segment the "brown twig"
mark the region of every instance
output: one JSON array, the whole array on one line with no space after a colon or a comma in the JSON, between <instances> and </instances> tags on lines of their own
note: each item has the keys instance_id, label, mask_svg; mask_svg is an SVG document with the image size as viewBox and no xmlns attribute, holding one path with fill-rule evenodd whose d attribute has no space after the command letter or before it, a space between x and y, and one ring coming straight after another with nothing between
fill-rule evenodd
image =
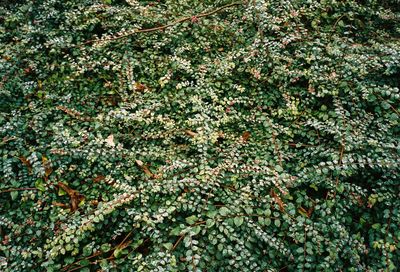
<instances>
[{"instance_id":1,"label":"brown twig","mask_svg":"<svg viewBox=\"0 0 400 272\"><path fill-rule=\"evenodd\" d=\"M36 190L36 191L39 189L35 188L10 188L12 189L8 189L1 191L0 192L0 193L4 193L16 191L21 191L32 190Z\"/></svg>"},{"instance_id":2,"label":"brown twig","mask_svg":"<svg viewBox=\"0 0 400 272\"><path fill-rule=\"evenodd\" d=\"M174 251L178 245L184 237L186 235L181 235L172 248L171 251Z\"/></svg>"},{"instance_id":3,"label":"brown twig","mask_svg":"<svg viewBox=\"0 0 400 272\"><path fill-rule=\"evenodd\" d=\"M14 136L11 137L7 137L3 138L3 139L0 143L0 145L2 145L10 141L12 141L18 138Z\"/></svg>"},{"instance_id":4,"label":"brown twig","mask_svg":"<svg viewBox=\"0 0 400 272\"><path fill-rule=\"evenodd\" d=\"M68 272L70 272L75 271L84 267L85 266L80 266L76 267L67 271Z\"/></svg>"},{"instance_id":5,"label":"brown twig","mask_svg":"<svg viewBox=\"0 0 400 272\"><path fill-rule=\"evenodd\" d=\"M347 15L345 14L342 15L337 19L332 28L332 30L336 30L335 29L340 20L345 16Z\"/></svg>"},{"instance_id":6,"label":"brown twig","mask_svg":"<svg viewBox=\"0 0 400 272\"><path fill-rule=\"evenodd\" d=\"M130 244L128 243L130 242L126 243L125 242L131 235L133 231L130 231L125 237L120 244L117 245L117 248L124 248L128 246Z\"/></svg>"},{"instance_id":7,"label":"brown twig","mask_svg":"<svg viewBox=\"0 0 400 272\"><path fill-rule=\"evenodd\" d=\"M81 113L76 110L67 108L67 107L58 105L60 106L56 106L56 109L60 110L64 112L68 115L79 120L84 121L92 121L93 119L91 117L85 116Z\"/></svg>"},{"instance_id":8,"label":"brown twig","mask_svg":"<svg viewBox=\"0 0 400 272\"><path fill-rule=\"evenodd\" d=\"M89 256L84 258L79 259L73 263L72 263L68 265L63 268L62 267L62 271L70 271L72 270L67 270L71 267L77 264L81 261L84 260L88 260L90 259L98 256L104 254L104 252L100 251L98 251ZM78 266L79 268L81 267L79 266ZM75 269L77 268L72 268Z\"/></svg>"},{"instance_id":9,"label":"brown twig","mask_svg":"<svg viewBox=\"0 0 400 272\"><path fill-rule=\"evenodd\" d=\"M177 20L162 26L144 29L139 29L129 33L100 40L92 39L94 40L89 40L83 43L83 45L90 44L99 41L111 41L123 38L125 38L138 33L144 33L158 31L164 30L177 24L192 20L192 18L196 18L198 19L200 18L209 16L219 12L223 10L234 6L241 5L245 3L244 1L238 1L240 2L236 2L222 6L216 9L209 12L200 13L200 14L192 16L188 16Z\"/></svg>"},{"instance_id":10,"label":"brown twig","mask_svg":"<svg viewBox=\"0 0 400 272\"><path fill-rule=\"evenodd\" d=\"M278 162L281 167L282 167L282 155L280 151L278 143L276 141L276 135L274 132L272 135L272 141L274 145L275 154L276 153L277 153L279 160Z\"/></svg>"},{"instance_id":11,"label":"brown twig","mask_svg":"<svg viewBox=\"0 0 400 272\"><path fill-rule=\"evenodd\" d=\"M342 141L339 148L339 158L338 165L340 168L343 164L343 157L345 149L346 142L346 138L342 135ZM339 175L336 176L335 187L335 191L333 196L334 200L336 198L337 190L339 182ZM346 126L346 120L344 116L343 119L342 124L345 129Z\"/></svg>"},{"instance_id":12,"label":"brown twig","mask_svg":"<svg viewBox=\"0 0 400 272\"><path fill-rule=\"evenodd\" d=\"M340 145L339 151L340 155L339 162L339 167L343 166L342 165L343 156L345 147L344 143ZM339 175L337 175L335 183L335 190L333 198L335 198L336 197L337 189L339 182Z\"/></svg>"},{"instance_id":13,"label":"brown twig","mask_svg":"<svg viewBox=\"0 0 400 272\"><path fill-rule=\"evenodd\" d=\"M395 112L399 117L400 115L400 113L386 100L379 95L377 95L380 100L383 101L384 101L389 105L393 112Z\"/></svg>"},{"instance_id":14,"label":"brown twig","mask_svg":"<svg viewBox=\"0 0 400 272\"><path fill-rule=\"evenodd\" d=\"M126 236L121 243L115 246L108 251L106 252L98 251L87 257L83 258L80 259L71 264L68 265L63 268L62 267L62 271L68 271L68 272L76 270L83 267L84 266L79 266L68 270L69 268L77 264L81 261L84 260L88 260L90 259L106 253L112 251L121 246L132 233L132 231L130 231Z\"/></svg>"},{"instance_id":15,"label":"brown twig","mask_svg":"<svg viewBox=\"0 0 400 272\"><path fill-rule=\"evenodd\" d=\"M301 147L315 147L318 145L311 145L307 144L295 143L289 142L288 145L293 147L297 147L299 145Z\"/></svg>"},{"instance_id":16,"label":"brown twig","mask_svg":"<svg viewBox=\"0 0 400 272\"><path fill-rule=\"evenodd\" d=\"M390 211L389 217L388 217L386 230L384 239L385 247L386 247L387 236L388 236L390 228L391 220L392 218L393 208L391 208ZM390 271L390 262L387 250L386 249L385 256L387 267L387 271Z\"/></svg>"},{"instance_id":17,"label":"brown twig","mask_svg":"<svg viewBox=\"0 0 400 272\"><path fill-rule=\"evenodd\" d=\"M302 271L305 271L305 267L307 254L306 252L307 248L306 249L307 236L306 225L304 225L304 244L303 248L304 260Z\"/></svg>"}]
</instances>

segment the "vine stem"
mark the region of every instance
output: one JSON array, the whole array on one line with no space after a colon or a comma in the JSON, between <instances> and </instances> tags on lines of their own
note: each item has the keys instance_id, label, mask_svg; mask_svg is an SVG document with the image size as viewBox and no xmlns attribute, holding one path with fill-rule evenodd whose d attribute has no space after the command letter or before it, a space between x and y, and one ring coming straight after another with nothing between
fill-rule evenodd
<instances>
[{"instance_id":1,"label":"vine stem","mask_svg":"<svg viewBox=\"0 0 400 272\"><path fill-rule=\"evenodd\" d=\"M35 188L12 188L10 189L5 190L1 191L0 190L0 194L3 193L11 192L16 191L23 191L32 190L36 190L36 191L39 189Z\"/></svg>"},{"instance_id":2,"label":"vine stem","mask_svg":"<svg viewBox=\"0 0 400 272\"><path fill-rule=\"evenodd\" d=\"M120 39L125 38L138 33L142 33L158 31L166 29L175 25L178 24L191 20L194 18L198 19L201 18L210 16L230 7L241 5L245 3L245 1L241 1L237 2L234 2L230 4L227 4L216 9L208 12L204 12L193 16L188 16L174 21L165 25L157 27L143 29L139 29L134 31L130 33L124 34L117 36L112 37L101 40L89 40L83 43L83 45L89 44L92 43L99 41L111 41Z\"/></svg>"},{"instance_id":3,"label":"vine stem","mask_svg":"<svg viewBox=\"0 0 400 272\"><path fill-rule=\"evenodd\" d=\"M2 145L10 141L16 140L18 138L14 136L10 137L7 137L3 138L3 139L0 143L0 145Z\"/></svg>"},{"instance_id":4,"label":"vine stem","mask_svg":"<svg viewBox=\"0 0 400 272\"><path fill-rule=\"evenodd\" d=\"M336 27L340 20L346 16L346 14L341 15L338 19L337 19L332 28L334 31Z\"/></svg>"},{"instance_id":5,"label":"vine stem","mask_svg":"<svg viewBox=\"0 0 400 272\"><path fill-rule=\"evenodd\" d=\"M303 249L304 259L302 271L304 272L305 271L305 267L307 254L306 250L307 234L306 226L304 223L304 244Z\"/></svg>"},{"instance_id":6,"label":"vine stem","mask_svg":"<svg viewBox=\"0 0 400 272\"><path fill-rule=\"evenodd\" d=\"M186 235L181 235L177 241L176 241L171 250L171 252L175 250L178 245L185 236Z\"/></svg>"},{"instance_id":7,"label":"vine stem","mask_svg":"<svg viewBox=\"0 0 400 272\"><path fill-rule=\"evenodd\" d=\"M394 112L399 116L400 116L400 113L395 109L397 108L395 108L388 102L386 101L388 100L386 100L379 95L377 95L380 100L383 101L384 101L389 104L390 107L393 111Z\"/></svg>"},{"instance_id":8,"label":"vine stem","mask_svg":"<svg viewBox=\"0 0 400 272\"><path fill-rule=\"evenodd\" d=\"M387 238L389 233L391 221L392 218L393 208L391 208L390 211L389 217L387 221L387 225L385 233L384 241L385 245L384 246L386 247ZM387 271L390 271L390 262L387 250L386 248L385 255L385 259L387 267Z\"/></svg>"}]
</instances>

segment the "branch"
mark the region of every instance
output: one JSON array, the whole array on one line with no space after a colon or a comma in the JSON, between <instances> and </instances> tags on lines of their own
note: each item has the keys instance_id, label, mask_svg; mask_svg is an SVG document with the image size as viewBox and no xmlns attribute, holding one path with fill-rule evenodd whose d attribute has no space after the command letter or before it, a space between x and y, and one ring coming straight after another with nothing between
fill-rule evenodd
<instances>
[{"instance_id":1,"label":"branch","mask_svg":"<svg viewBox=\"0 0 400 272\"><path fill-rule=\"evenodd\" d=\"M384 241L385 245L384 245L386 248L387 239L389 233L391 221L392 218L393 208L391 208L390 211L389 217L387 221L387 226L385 234ZM387 248L385 252L386 253L385 256L387 267L387 271L389 271L390 266L390 262L387 250Z\"/></svg>"},{"instance_id":2,"label":"branch","mask_svg":"<svg viewBox=\"0 0 400 272\"><path fill-rule=\"evenodd\" d=\"M10 141L16 140L18 138L14 136L10 137L7 137L3 138L3 139L0 143L0 145L2 145Z\"/></svg>"},{"instance_id":3,"label":"branch","mask_svg":"<svg viewBox=\"0 0 400 272\"><path fill-rule=\"evenodd\" d=\"M382 101L385 101L395 113L399 116L400 116L400 114L388 101L383 98L378 94L377 93L378 98Z\"/></svg>"},{"instance_id":4,"label":"branch","mask_svg":"<svg viewBox=\"0 0 400 272\"><path fill-rule=\"evenodd\" d=\"M197 15L185 17L172 22L168 24L162 26L144 29L139 29L129 33L100 40L89 40L83 43L83 45L90 44L99 41L111 41L128 37L137 33L143 33L157 31L163 30L173 26L193 19L194 18L198 19L200 18L209 16L217 13L225 9L235 6L241 5L245 3L245 1L238 1L240 2L236 2L222 6L216 9L209 12L204 12Z\"/></svg>"},{"instance_id":5,"label":"branch","mask_svg":"<svg viewBox=\"0 0 400 272\"><path fill-rule=\"evenodd\" d=\"M11 192L15 191L19 191L34 190L39 190L36 188L12 188L10 189L5 190L1 191L0 190L0 194L3 193Z\"/></svg>"},{"instance_id":6,"label":"branch","mask_svg":"<svg viewBox=\"0 0 400 272\"><path fill-rule=\"evenodd\" d=\"M175 250L178 245L185 236L186 235L181 235L174 245L173 246L171 250L171 252Z\"/></svg>"}]
</instances>

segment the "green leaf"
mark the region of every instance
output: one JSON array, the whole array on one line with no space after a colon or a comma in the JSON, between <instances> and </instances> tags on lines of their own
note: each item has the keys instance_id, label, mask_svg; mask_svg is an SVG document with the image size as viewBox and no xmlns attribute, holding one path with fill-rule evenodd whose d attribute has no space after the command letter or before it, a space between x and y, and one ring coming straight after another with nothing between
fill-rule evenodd
<instances>
[{"instance_id":1,"label":"green leaf","mask_svg":"<svg viewBox=\"0 0 400 272\"><path fill-rule=\"evenodd\" d=\"M283 172L283 169L279 164L275 166L275 170L278 172Z\"/></svg>"},{"instance_id":2,"label":"green leaf","mask_svg":"<svg viewBox=\"0 0 400 272\"><path fill-rule=\"evenodd\" d=\"M75 258L73 257L66 257L65 256L64 261L66 264L70 264L74 262L75 260Z\"/></svg>"},{"instance_id":3,"label":"green leaf","mask_svg":"<svg viewBox=\"0 0 400 272\"><path fill-rule=\"evenodd\" d=\"M234 220L234 224L238 227L242 225L244 220L243 217L235 217Z\"/></svg>"},{"instance_id":4,"label":"green leaf","mask_svg":"<svg viewBox=\"0 0 400 272\"><path fill-rule=\"evenodd\" d=\"M391 106L388 102L384 101L381 103L381 104L384 109L387 110L391 108Z\"/></svg>"},{"instance_id":5,"label":"green leaf","mask_svg":"<svg viewBox=\"0 0 400 272\"><path fill-rule=\"evenodd\" d=\"M80 261L79 260L79 264L82 266L86 266L90 265L90 261L86 259L84 259Z\"/></svg>"},{"instance_id":6,"label":"green leaf","mask_svg":"<svg viewBox=\"0 0 400 272\"><path fill-rule=\"evenodd\" d=\"M59 186L58 192L58 196L62 196L68 194L60 187Z\"/></svg>"},{"instance_id":7,"label":"green leaf","mask_svg":"<svg viewBox=\"0 0 400 272\"><path fill-rule=\"evenodd\" d=\"M178 226L179 227L176 227L170 231L170 235L177 236L179 236L181 233L182 229Z\"/></svg>"},{"instance_id":8,"label":"green leaf","mask_svg":"<svg viewBox=\"0 0 400 272\"><path fill-rule=\"evenodd\" d=\"M106 244L102 244L100 248L102 250L100 251L107 252L110 250L111 250L111 245L108 243L104 243Z\"/></svg>"},{"instance_id":9,"label":"green leaf","mask_svg":"<svg viewBox=\"0 0 400 272\"><path fill-rule=\"evenodd\" d=\"M12 201L13 200L15 200L18 196L19 192L17 191L11 191L10 193Z\"/></svg>"},{"instance_id":10,"label":"green leaf","mask_svg":"<svg viewBox=\"0 0 400 272\"><path fill-rule=\"evenodd\" d=\"M142 245L144 240L142 239L140 239L136 241L129 246L133 249L137 249L140 245Z\"/></svg>"},{"instance_id":11,"label":"green leaf","mask_svg":"<svg viewBox=\"0 0 400 272\"><path fill-rule=\"evenodd\" d=\"M66 250L68 251L72 251L74 248L72 244L67 244L65 247Z\"/></svg>"},{"instance_id":12,"label":"green leaf","mask_svg":"<svg viewBox=\"0 0 400 272\"><path fill-rule=\"evenodd\" d=\"M206 222L206 227L210 228L211 227L215 225L215 221L211 219L207 219Z\"/></svg>"},{"instance_id":13,"label":"green leaf","mask_svg":"<svg viewBox=\"0 0 400 272\"><path fill-rule=\"evenodd\" d=\"M191 229L191 233L193 236L198 234L201 230L201 226L197 225L199 226L196 226Z\"/></svg>"},{"instance_id":14,"label":"green leaf","mask_svg":"<svg viewBox=\"0 0 400 272\"><path fill-rule=\"evenodd\" d=\"M186 222L191 225L195 223L195 221L196 223L198 219L197 216L193 215L188 217L185 219Z\"/></svg>"},{"instance_id":15,"label":"green leaf","mask_svg":"<svg viewBox=\"0 0 400 272\"><path fill-rule=\"evenodd\" d=\"M210 218L214 218L218 213L218 210L211 210L207 212L206 215L206 216Z\"/></svg>"},{"instance_id":16,"label":"green leaf","mask_svg":"<svg viewBox=\"0 0 400 272\"><path fill-rule=\"evenodd\" d=\"M113 253L114 257L118 259L118 258L122 256L123 249L122 248L118 248L118 246L114 251Z\"/></svg>"},{"instance_id":17,"label":"green leaf","mask_svg":"<svg viewBox=\"0 0 400 272\"><path fill-rule=\"evenodd\" d=\"M376 223L371 226L371 227L376 230L380 228L381 226L381 224L380 223Z\"/></svg>"},{"instance_id":18,"label":"green leaf","mask_svg":"<svg viewBox=\"0 0 400 272\"><path fill-rule=\"evenodd\" d=\"M171 250L173 248L173 244L169 242L168 243L164 243L162 244L164 248L168 249L166 250Z\"/></svg>"},{"instance_id":19,"label":"green leaf","mask_svg":"<svg viewBox=\"0 0 400 272\"><path fill-rule=\"evenodd\" d=\"M337 187L337 192L342 193L343 193L345 189L343 184L339 184Z\"/></svg>"},{"instance_id":20,"label":"green leaf","mask_svg":"<svg viewBox=\"0 0 400 272\"><path fill-rule=\"evenodd\" d=\"M91 245L86 245L83 249L82 254L83 252L83 256L90 256L92 254L92 250L93 250Z\"/></svg>"},{"instance_id":21,"label":"green leaf","mask_svg":"<svg viewBox=\"0 0 400 272\"><path fill-rule=\"evenodd\" d=\"M315 190L316 191L318 191L318 188L316 184L314 183L312 183L312 185L311 183L309 187Z\"/></svg>"},{"instance_id":22,"label":"green leaf","mask_svg":"<svg viewBox=\"0 0 400 272\"><path fill-rule=\"evenodd\" d=\"M35 187L40 191L42 191L42 192L46 190L44 181L42 180L44 179L37 179L35 183Z\"/></svg>"}]
</instances>

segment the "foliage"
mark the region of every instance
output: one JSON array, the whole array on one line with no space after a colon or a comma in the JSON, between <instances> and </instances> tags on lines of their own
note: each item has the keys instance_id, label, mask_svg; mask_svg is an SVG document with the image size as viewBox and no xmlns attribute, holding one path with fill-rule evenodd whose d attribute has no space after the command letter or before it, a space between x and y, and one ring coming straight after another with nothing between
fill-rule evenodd
<instances>
[{"instance_id":1,"label":"foliage","mask_svg":"<svg viewBox=\"0 0 400 272\"><path fill-rule=\"evenodd\" d=\"M0 5L0 213L0 267L2 271L369 271L395 271L400 263L399 117L400 105L400 6L397 0L376 1L302 0L258 0L243 2L184 0L177 1L95 0L70 1L36 0L32 1L6 1Z\"/></svg>"}]
</instances>

